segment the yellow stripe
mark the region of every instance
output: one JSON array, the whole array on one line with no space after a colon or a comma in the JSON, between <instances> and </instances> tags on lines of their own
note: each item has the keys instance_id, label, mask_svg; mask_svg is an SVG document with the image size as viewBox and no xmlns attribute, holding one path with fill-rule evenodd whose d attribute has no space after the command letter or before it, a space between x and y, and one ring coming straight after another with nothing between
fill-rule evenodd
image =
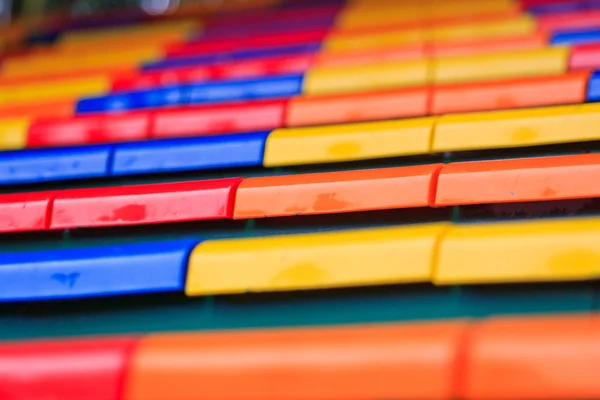
<instances>
[{"instance_id":1,"label":"yellow stripe","mask_svg":"<svg viewBox=\"0 0 600 400\"><path fill-rule=\"evenodd\" d=\"M556 74L567 72L569 52L568 48L557 47L520 51L500 52L465 56L441 58L435 61L435 66L433 70L432 83L438 84L506 79L510 78Z\"/></svg>"},{"instance_id":2,"label":"yellow stripe","mask_svg":"<svg viewBox=\"0 0 600 400\"><path fill-rule=\"evenodd\" d=\"M267 139L263 164L268 167L275 166L338 162L401 156L428 153L435 119L431 118L362 123L331 126L322 126L286 129L278 129L272 132Z\"/></svg>"},{"instance_id":3,"label":"yellow stripe","mask_svg":"<svg viewBox=\"0 0 600 400\"><path fill-rule=\"evenodd\" d=\"M143 48L141 49L129 49L122 51L107 53L100 52L81 54L64 54L45 56L37 56L29 58L7 60L2 67L2 76L7 77L15 77L46 73L75 71L93 67L114 67L136 65L142 62L158 59L163 53L154 49Z\"/></svg>"},{"instance_id":4,"label":"yellow stripe","mask_svg":"<svg viewBox=\"0 0 600 400\"><path fill-rule=\"evenodd\" d=\"M388 62L346 67L316 67L311 69L305 74L304 85L304 93L310 95L316 95L334 93L348 93L364 91L370 91L398 87L422 86L429 82L431 73L431 63L426 60L418 60L403 62Z\"/></svg>"},{"instance_id":5,"label":"yellow stripe","mask_svg":"<svg viewBox=\"0 0 600 400\"><path fill-rule=\"evenodd\" d=\"M524 35L535 32L537 28L535 20L530 16L522 16L503 21L490 21L466 24L456 26L435 28L430 30L427 35L429 39L438 42L460 40L492 38Z\"/></svg>"},{"instance_id":6,"label":"yellow stripe","mask_svg":"<svg viewBox=\"0 0 600 400\"><path fill-rule=\"evenodd\" d=\"M175 21L171 22L158 24L149 24L133 26L97 29L84 31L72 32L67 32L59 38L59 45L68 45L79 42L83 44L88 44L92 42L119 39L125 39L133 37L143 38L148 35L176 34L180 35L185 34L200 28L200 23L196 21Z\"/></svg>"},{"instance_id":7,"label":"yellow stripe","mask_svg":"<svg viewBox=\"0 0 600 400\"><path fill-rule=\"evenodd\" d=\"M29 119L23 118L18 119L14 119L0 120L0 149L4 150L23 149L26 145L27 134L30 123Z\"/></svg>"},{"instance_id":8,"label":"yellow stripe","mask_svg":"<svg viewBox=\"0 0 600 400\"><path fill-rule=\"evenodd\" d=\"M110 89L110 83L108 78L102 77L88 78L66 79L59 82L55 81L42 83L28 84L13 87L0 91L0 104L20 104L34 101L38 103L44 100L54 100L67 99L79 97L99 95L107 93Z\"/></svg>"},{"instance_id":9,"label":"yellow stripe","mask_svg":"<svg viewBox=\"0 0 600 400\"><path fill-rule=\"evenodd\" d=\"M441 116L435 130L432 151L437 152L531 146L548 144L600 140L600 104L589 104L504 111L498 111Z\"/></svg>"},{"instance_id":10,"label":"yellow stripe","mask_svg":"<svg viewBox=\"0 0 600 400\"><path fill-rule=\"evenodd\" d=\"M482 224L454 225L447 230L441 244L439 254L439 263L434 279L437 284L462 284L508 282L556 281L588 279L598 277L600 272L600 218L591 218Z\"/></svg>"},{"instance_id":11,"label":"yellow stripe","mask_svg":"<svg viewBox=\"0 0 600 400\"><path fill-rule=\"evenodd\" d=\"M505 1L475 1L419 2L412 2L400 4L396 3L377 5L366 3L347 6L336 21L336 26L345 28L374 26L413 21L424 21L442 18L462 17L485 13L519 11L520 5L513 1L507 0Z\"/></svg>"},{"instance_id":12,"label":"yellow stripe","mask_svg":"<svg viewBox=\"0 0 600 400\"><path fill-rule=\"evenodd\" d=\"M434 248L445 224L427 224L422 225L375 229L229 240L206 241L197 246L191 255L186 286L186 295L198 295L240 293L251 291L278 291L416 282L428 282L431 278Z\"/></svg>"},{"instance_id":13,"label":"yellow stripe","mask_svg":"<svg viewBox=\"0 0 600 400\"><path fill-rule=\"evenodd\" d=\"M372 34L359 35L333 34L328 37L323 43L323 51L330 52L357 51L380 48L393 47L410 44L421 43L427 39L427 32L420 30L407 30L405 31L397 31Z\"/></svg>"}]
</instances>

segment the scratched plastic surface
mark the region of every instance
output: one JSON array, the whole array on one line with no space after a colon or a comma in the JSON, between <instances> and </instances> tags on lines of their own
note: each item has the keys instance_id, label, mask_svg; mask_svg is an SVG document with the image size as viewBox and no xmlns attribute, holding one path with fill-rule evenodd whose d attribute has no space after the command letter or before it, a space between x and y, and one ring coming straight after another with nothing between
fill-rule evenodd
<instances>
[{"instance_id":1,"label":"scratched plastic surface","mask_svg":"<svg viewBox=\"0 0 600 400\"><path fill-rule=\"evenodd\" d=\"M182 289L188 254L197 241L182 240L178 241L133 244L104 247L17 253L3 253L0 263L1 289L0 301L15 301L47 299L58 299L138 293L178 291Z\"/></svg>"},{"instance_id":2,"label":"scratched plastic surface","mask_svg":"<svg viewBox=\"0 0 600 400\"><path fill-rule=\"evenodd\" d=\"M0 70L2 117L36 119L0 125L0 168L0 227L0 339L195 330L212 330L490 317L505 314L600 312L600 289L595 246L598 223L576 222L588 214L598 214L598 106L578 104L600 100L597 75L586 72L600 67L600 50L595 42L600 18L593 2L523 0L528 6L505 0L437 0L397 2L366 0L343 2L297 0L270 11L254 11L171 25L155 30L114 22L116 29L73 32L58 40L56 53L36 48L32 62L10 61L5 77ZM594 350L593 333L571 335L527 328L525 337L491 325L482 329L497 336L458 337L461 343L477 339L481 358L452 357L452 362L478 367L478 380L448 387L457 370L419 376L419 385L388 386L391 381L403 382L414 362L375 386L382 376L368 359L351 356L343 368L332 364L312 370L295 347L285 347L295 358L274 357L281 365L301 367L306 376L319 380L335 376L339 385L308 383L296 394L281 379L278 391L259 392L268 396L343 397L371 400L369 386L382 396L402 399L461 398L455 391L468 390L471 398L582 400L598 396L592 367L566 350L579 340ZM45 400L44 396L97 399L79 390L92 379L82 363L74 374L70 349L58 350L44 368L24 370L13 385L37 378L50 389L20 393L18 399ZM39 129L41 120L108 111L112 129ZM216 398L239 385L264 391L263 380L232 373L238 380L192 381L198 391L177 387L180 398L196 398L203 388L224 385L230 390L210 393ZM99 400L123 400L117 361L94 374ZM366 241L357 230L409 232L430 221L451 231L427 235L421 244L415 234L392 243L386 233ZM148 130L120 131L118 121L138 107L152 115ZM235 349L204 346L200 355L226 354L229 365L250 361L263 365L269 359L241 359ZM200 241L208 253L195 257L187 298L185 294L186 260ZM133 391L145 399L174 394L144 383ZM348 361L371 365L345 386ZM179 370L176 357L168 378L183 383L191 368ZM205 53L212 43L250 43L262 43ZM543 216L524 232L518 222L498 221L527 219ZM361 355L383 348L365 339ZM438 361L442 348L434 347L427 365ZM339 348L329 344L316 346L320 355ZM227 181L197 190L196 182ZM11 151L29 145L59 148ZM391 355L411 356L411 346ZM61 379L44 380L55 371L62 371ZM202 366L205 359L195 357L189 365ZM516 386L502 385L504 372ZM162 348L168 354L174 347L167 339ZM65 392L65 377L71 376L71 391ZM13 89L19 79L29 90ZM107 48L129 64L105 54ZM5 387L0 366L0 398ZM164 373L150 382L160 387ZM79 81L70 89L56 84ZM379 351L377 360L386 359L388 351ZM77 65L78 53L90 54ZM240 341L240 349L257 349ZM423 37L423 43L404 44Z\"/></svg>"}]
</instances>

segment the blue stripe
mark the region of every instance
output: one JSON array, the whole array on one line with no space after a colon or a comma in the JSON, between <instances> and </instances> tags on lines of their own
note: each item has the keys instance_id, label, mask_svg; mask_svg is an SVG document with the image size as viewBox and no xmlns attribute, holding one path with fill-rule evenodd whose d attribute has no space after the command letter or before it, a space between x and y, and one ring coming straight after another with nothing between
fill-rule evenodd
<instances>
[{"instance_id":1,"label":"blue stripe","mask_svg":"<svg viewBox=\"0 0 600 400\"><path fill-rule=\"evenodd\" d=\"M270 132L257 132L252 133L163 140L119 144L115 146L114 160L111 171L112 175L144 174L237 167L262 166L265 143Z\"/></svg>"},{"instance_id":2,"label":"blue stripe","mask_svg":"<svg viewBox=\"0 0 600 400\"><path fill-rule=\"evenodd\" d=\"M87 146L83 147L23 150L7 152L0 152L0 184L31 183L62 180L90 178L105 176L108 172L108 166L111 150L110 146Z\"/></svg>"},{"instance_id":3,"label":"blue stripe","mask_svg":"<svg viewBox=\"0 0 600 400\"><path fill-rule=\"evenodd\" d=\"M66 249L0 254L0 301L25 301L47 299L61 299L139 293L177 291L183 291L184 287L189 255L193 248L201 240L180 240L176 241L131 244L103 247Z\"/></svg>"}]
</instances>

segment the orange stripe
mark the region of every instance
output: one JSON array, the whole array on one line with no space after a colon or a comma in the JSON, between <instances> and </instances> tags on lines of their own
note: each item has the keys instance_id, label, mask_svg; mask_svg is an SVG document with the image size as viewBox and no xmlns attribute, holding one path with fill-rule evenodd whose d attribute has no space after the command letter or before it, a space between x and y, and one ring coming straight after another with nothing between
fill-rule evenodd
<instances>
[{"instance_id":1,"label":"orange stripe","mask_svg":"<svg viewBox=\"0 0 600 400\"><path fill-rule=\"evenodd\" d=\"M393 61L405 61L418 59L477 54L516 50L538 49L547 46L548 39L546 35L538 32L532 34L498 38L463 40L440 43L425 43L386 47L369 50L334 52L321 52L316 56L315 65L320 66L347 66L368 64L376 62Z\"/></svg>"},{"instance_id":2,"label":"orange stripe","mask_svg":"<svg viewBox=\"0 0 600 400\"><path fill-rule=\"evenodd\" d=\"M271 177L251 178L244 180L238 189L235 203L234 218L238 219L301 215L323 214L417 207L425 207L429 205L430 192L433 187L432 181L442 165L429 165L380 169Z\"/></svg>"},{"instance_id":3,"label":"orange stripe","mask_svg":"<svg viewBox=\"0 0 600 400\"><path fill-rule=\"evenodd\" d=\"M359 327L232 332L220 333L157 335L142 339L130 366L124 400L195 400L199 397L216 400L293 400L336 399L360 400L375 399L452 399L452 379L458 344L466 325L461 321L429 323Z\"/></svg>"},{"instance_id":4,"label":"orange stripe","mask_svg":"<svg viewBox=\"0 0 600 400\"><path fill-rule=\"evenodd\" d=\"M600 154L579 155L469 162L448 164L442 170L439 176L435 205L442 206L495 203L542 201L600 197Z\"/></svg>"},{"instance_id":5,"label":"orange stripe","mask_svg":"<svg viewBox=\"0 0 600 400\"><path fill-rule=\"evenodd\" d=\"M75 101L70 99L39 103L33 103L11 106L6 106L0 107L0 118L19 118L23 117L34 118L57 117L69 117L73 116L75 108Z\"/></svg>"},{"instance_id":6,"label":"orange stripe","mask_svg":"<svg viewBox=\"0 0 600 400\"><path fill-rule=\"evenodd\" d=\"M428 100L430 96L430 90L426 88L419 88L415 89L404 89L352 94L297 97L290 99L287 109L286 126L299 126L344 123L359 121L395 119L396 118L424 116L428 114Z\"/></svg>"},{"instance_id":7,"label":"orange stripe","mask_svg":"<svg viewBox=\"0 0 600 400\"><path fill-rule=\"evenodd\" d=\"M496 318L481 322L472 331L470 335L471 344L466 362L466 379L464 393L456 397L470 400L482 399L491 400L522 399L565 400L600 398L600 379L598 379L598 367L600 363L600 319L596 314L587 316L576 316L502 319Z\"/></svg>"},{"instance_id":8,"label":"orange stripe","mask_svg":"<svg viewBox=\"0 0 600 400\"><path fill-rule=\"evenodd\" d=\"M586 98L586 89L589 76L588 72L576 72L558 75L485 82L445 85L433 87L433 97L431 107L428 112L434 115L465 112L509 109L516 108L536 107L567 104L584 103Z\"/></svg>"}]
</instances>

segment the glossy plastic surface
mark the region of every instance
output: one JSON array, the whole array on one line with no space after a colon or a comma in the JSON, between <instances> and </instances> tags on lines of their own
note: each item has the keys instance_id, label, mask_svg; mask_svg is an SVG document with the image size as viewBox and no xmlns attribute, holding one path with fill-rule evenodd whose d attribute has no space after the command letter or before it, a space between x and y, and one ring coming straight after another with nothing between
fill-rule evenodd
<instances>
[{"instance_id":1,"label":"glossy plastic surface","mask_svg":"<svg viewBox=\"0 0 600 400\"><path fill-rule=\"evenodd\" d=\"M184 67L201 66L205 66L231 60L231 53L225 52L226 53L221 53L198 55L184 57L180 57L171 59L151 62L145 64L140 68L144 72L157 72L161 71L165 72L171 69L175 69Z\"/></svg>"},{"instance_id":2,"label":"glossy plastic surface","mask_svg":"<svg viewBox=\"0 0 600 400\"><path fill-rule=\"evenodd\" d=\"M0 110L0 118L19 118L23 117L28 118L66 117L74 116L75 111L75 101L71 99L60 100L36 102L14 105L16 106L4 105Z\"/></svg>"},{"instance_id":3,"label":"glossy plastic surface","mask_svg":"<svg viewBox=\"0 0 600 400\"><path fill-rule=\"evenodd\" d=\"M280 291L417 282L428 282L431 278L435 245L444 228L445 224L426 224L412 226L280 236L212 241L207 241L199 245L191 254L186 285L186 294L193 296L215 294L274 291ZM364 268L367 263L370 267Z\"/></svg>"},{"instance_id":4,"label":"glossy plastic surface","mask_svg":"<svg viewBox=\"0 0 600 400\"><path fill-rule=\"evenodd\" d=\"M526 282L583 280L596 279L600 274L600 250L596 244L600 238L600 219L595 218L583 219L575 219L532 221L502 222L487 224L468 224L454 225L448 228L440 245L438 264L434 278L435 283L446 285L457 284Z\"/></svg>"},{"instance_id":5,"label":"glossy plastic surface","mask_svg":"<svg viewBox=\"0 0 600 400\"><path fill-rule=\"evenodd\" d=\"M50 399L73 400L117 400L121 399L128 361L138 339L126 337L113 338L74 339L59 341L11 342L0 344L0 397L4 400L43 400Z\"/></svg>"},{"instance_id":6,"label":"glossy plastic surface","mask_svg":"<svg viewBox=\"0 0 600 400\"><path fill-rule=\"evenodd\" d=\"M525 50L540 49L547 46L547 38L545 34L541 33L531 33L523 35L516 35L512 34L505 37L497 37L478 38L463 40L434 42L429 44L428 49L428 54L433 57L463 56L497 52Z\"/></svg>"},{"instance_id":7,"label":"glossy plastic surface","mask_svg":"<svg viewBox=\"0 0 600 400\"><path fill-rule=\"evenodd\" d=\"M380 62L399 62L412 60L416 60L424 58L428 55L428 48L426 44L420 43L418 44L401 45L399 46L380 49L376 48L375 49L347 51L341 52L322 52L316 55L316 59L315 64L320 66L335 67L339 67L357 65L362 65Z\"/></svg>"},{"instance_id":8,"label":"glossy plastic surface","mask_svg":"<svg viewBox=\"0 0 600 400\"><path fill-rule=\"evenodd\" d=\"M559 316L509 319L499 318L483 321L476 325L470 335L470 348L467 354L465 375L469 378L464 383L464 399L480 399L501 400L509 398L517 399L571 400L600 397L600 387L596 367L600 362L600 318L596 315L568 316ZM501 384L510 381L511 385Z\"/></svg>"},{"instance_id":9,"label":"glossy plastic surface","mask_svg":"<svg viewBox=\"0 0 600 400\"><path fill-rule=\"evenodd\" d=\"M265 150L264 165L268 167L274 166L324 163L379 158L428 153L434 126L434 118L415 119L351 124L300 128L279 129L272 132L268 137Z\"/></svg>"},{"instance_id":10,"label":"glossy plastic surface","mask_svg":"<svg viewBox=\"0 0 600 400\"><path fill-rule=\"evenodd\" d=\"M369 33L364 33L360 35L352 35L332 33L325 41L323 47L323 51L333 53L337 52L358 51L367 51L373 49L377 49L424 43L428 38L424 30L415 29L411 30Z\"/></svg>"},{"instance_id":11,"label":"glossy plastic surface","mask_svg":"<svg viewBox=\"0 0 600 400\"><path fill-rule=\"evenodd\" d=\"M46 229L49 223L47 210L50 206L50 198L44 193L38 193L34 192L32 193L4 194L0 196L0 232L11 232L41 230Z\"/></svg>"},{"instance_id":12,"label":"glossy plastic surface","mask_svg":"<svg viewBox=\"0 0 600 400\"><path fill-rule=\"evenodd\" d=\"M563 30L590 29L600 27L600 10L590 9L592 10L579 10L568 12L544 14L536 16L536 19L540 28L549 32L554 32Z\"/></svg>"},{"instance_id":13,"label":"glossy plastic surface","mask_svg":"<svg viewBox=\"0 0 600 400\"><path fill-rule=\"evenodd\" d=\"M591 43L593 44L577 45L572 48L569 60L569 69L574 70L592 70L600 67L600 44Z\"/></svg>"},{"instance_id":14,"label":"glossy plastic surface","mask_svg":"<svg viewBox=\"0 0 600 400\"><path fill-rule=\"evenodd\" d=\"M499 111L442 116L436 126L435 134L432 151L436 152L447 151L485 149L531 146L549 144L574 142L596 140L600 138L600 134L596 128L600 122L600 105L594 104L579 105L505 111ZM482 136L481 132L487 133Z\"/></svg>"},{"instance_id":15,"label":"glossy plastic surface","mask_svg":"<svg viewBox=\"0 0 600 400\"><path fill-rule=\"evenodd\" d=\"M151 135L155 138L195 136L223 133L232 133L258 131L278 128L283 126L285 109L287 100L271 100L207 106L184 107L157 111L154 115L154 121Z\"/></svg>"},{"instance_id":16,"label":"glossy plastic surface","mask_svg":"<svg viewBox=\"0 0 600 400\"><path fill-rule=\"evenodd\" d=\"M512 7L507 9L490 11L475 11L471 14L468 9L461 15L452 16L434 15L433 9L438 7L435 1L428 0L426 4L422 1L403 7L395 7L393 3L377 1L362 4L361 8L352 9L358 15L363 14L363 20L358 22L369 22L363 26L358 25L353 27L335 26L335 32L340 33L358 35L368 33L416 29L427 29L465 25L474 23L505 21L524 16L522 10ZM386 16L382 16L380 12L375 11L372 4L376 4L384 12L395 13L396 21L384 21ZM375 20L369 20L374 10L376 15ZM353 5L347 4L344 10L349 11ZM460 2L454 1L454 5L458 6ZM416 19L403 18L416 16ZM381 21L377 23L378 16Z\"/></svg>"},{"instance_id":17,"label":"glossy plastic surface","mask_svg":"<svg viewBox=\"0 0 600 400\"><path fill-rule=\"evenodd\" d=\"M22 105L33 102L64 100L72 100L82 96L91 96L100 95L108 92L110 85L109 79L104 77L78 78L65 79L60 82L51 81L47 82L36 82L24 84L8 89L4 89L0 94L0 104L9 106Z\"/></svg>"},{"instance_id":18,"label":"glossy plastic surface","mask_svg":"<svg viewBox=\"0 0 600 400\"><path fill-rule=\"evenodd\" d=\"M192 85L173 86L148 90L121 93L95 98L80 100L77 106L77 112L81 113L150 108L191 104L195 104L283 97L289 97L300 93L302 86L302 76L284 76L279 77L255 79L237 80L229 82L220 82L200 83Z\"/></svg>"},{"instance_id":19,"label":"glossy plastic surface","mask_svg":"<svg viewBox=\"0 0 600 400\"><path fill-rule=\"evenodd\" d=\"M29 118L12 118L0 120L0 149L2 150L21 149L25 147L27 139L27 133L31 123Z\"/></svg>"},{"instance_id":20,"label":"glossy plastic surface","mask_svg":"<svg viewBox=\"0 0 600 400\"><path fill-rule=\"evenodd\" d=\"M140 91L144 89L155 89L159 87L183 85L183 84L193 82L198 83L211 80L214 76L212 66L202 65L172 69L167 71L136 71L132 73L114 77L112 78L111 87L112 92L131 92Z\"/></svg>"},{"instance_id":21,"label":"glossy plastic surface","mask_svg":"<svg viewBox=\"0 0 600 400\"><path fill-rule=\"evenodd\" d=\"M105 176L108 172L108 165L111 149L107 146L87 146L78 148L50 149L41 149L0 153L0 184L5 185L74 179L91 178Z\"/></svg>"},{"instance_id":22,"label":"glossy plastic surface","mask_svg":"<svg viewBox=\"0 0 600 400\"><path fill-rule=\"evenodd\" d=\"M431 79L434 84L462 82L469 82L546 75L566 73L569 53L567 48L556 47L536 50L526 50L453 57L446 57L438 59L434 66Z\"/></svg>"},{"instance_id":23,"label":"glossy plastic surface","mask_svg":"<svg viewBox=\"0 0 600 400\"><path fill-rule=\"evenodd\" d=\"M588 86L587 96L587 100L590 101L599 101L600 99L600 73L596 72L594 72L590 78Z\"/></svg>"},{"instance_id":24,"label":"glossy plastic surface","mask_svg":"<svg viewBox=\"0 0 600 400\"><path fill-rule=\"evenodd\" d=\"M429 60L417 60L402 62L383 62L366 65L335 67L323 67L317 66L307 71L304 82L304 94L313 95L356 92L362 91L379 90L390 88L421 86L428 84L431 66Z\"/></svg>"},{"instance_id":25,"label":"glossy plastic surface","mask_svg":"<svg viewBox=\"0 0 600 400\"><path fill-rule=\"evenodd\" d=\"M189 103L189 88L174 86L169 87L135 91L131 92L121 92L104 96L87 98L80 99L77 103L76 110L77 114L130 110L174 106Z\"/></svg>"},{"instance_id":26,"label":"glossy plastic surface","mask_svg":"<svg viewBox=\"0 0 600 400\"><path fill-rule=\"evenodd\" d=\"M403 4L387 3L379 4L378 8L374 8L368 3L364 3L357 7L346 7L335 25L346 28L355 28L374 27L392 23L406 22L442 23L458 19L471 18L475 20L479 16L519 11L520 7L518 3L511 1L479 1L475 2L469 1L456 1L443 3L437 2L431 3L424 7L422 2Z\"/></svg>"},{"instance_id":27,"label":"glossy plastic surface","mask_svg":"<svg viewBox=\"0 0 600 400\"><path fill-rule=\"evenodd\" d=\"M310 68L313 63L314 54L309 53L304 54L291 54L278 56L264 57L256 59L249 59L232 62L224 62L213 66L213 73L216 78L225 80L230 79L253 78L275 76L281 75L288 76L297 76ZM287 82L292 83L293 78Z\"/></svg>"},{"instance_id":28,"label":"glossy plastic surface","mask_svg":"<svg viewBox=\"0 0 600 400\"><path fill-rule=\"evenodd\" d=\"M324 214L428 206L435 187L435 178L442 166L442 164L366 170L245 179L238 188L234 213L236 219L300 215Z\"/></svg>"},{"instance_id":29,"label":"glossy plastic surface","mask_svg":"<svg viewBox=\"0 0 600 400\"><path fill-rule=\"evenodd\" d=\"M183 289L188 256L191 250L200 240L178 240L178 241L126 244L107 247L61 249L13 253L2 253L0 260L0 301L22 301L76 298L138 293L179 291Z\"/></svg>"},{"instance_id":30,"label":"glossy plastic surface","mask_svg":"<svg viewBox=\"0 0 600 400\"><path fill-rule=\"evenodd\" d=\"M551 45L573 45L577 44L597 42L600 38L600 29L596 27L592 29L558 32L553 35L551 39Z\"/></svg>"},{"instance_id":31,"label":"glossy plastic surface","mask_svg":"<svg viewBox=\"0 0 600 400\"><path fill-rule=\"evenodd\" d=\"M450 42L462 40L477 39L491 39L530 34L535 32L536 28L535 20L530 16L523 14L524 15L503 19L497 21L489 20L475 21L453 26L443 26L431 28L427 33L428 39L436 43Z\"/></svg>"},{"instance_id":32,"label":"glossy plastic surface","mask_svg":"<svg viewBox=\"0 0 600 400\"><path fill-rule=\"evenodd\" d=\"M284 330L156 335L143 339L133 358L124 400L163 400L168 397L183 400L196 400L198 393L215 400L301 400L328 399L364 400L379 399L445 399L453 396L452 378L465 325L460 322L443 322L399 325L388 325L361 327L307 328Z\"/></svg>"},{"instance_id":33,"label":"glossy plastic surface","mask_svg":"<svg viewBox=\"0 0 600 400\"><path fill-rule=\"evenodd\" d=\"M464 205L469 204L541 201L600 197L600 188L597 177L600 172L600 154L583 154L578 155L515 159L458 163L446 164L439 175L435 202L435 206Z\"/></svg>"},{"instance_id":34,"label":"glossy plastic surface","mask_svg":"<svg viewBox=\"0 0 600 400\"><path fill-rule=\"evenodd\" d=\"M302 93L302 89L303 75L289 75L291 76L272 77L255 79L237 80L226 82L203 83L189 87L189 102L193 104L206 103L222 101L245 100L262 99L268 98L288 97Z\"/></svg>"},{"instance_id":35,"label":"glossy plastic surface","mask_svg":"<svg viewBox=\"0 0 600 400\"><path fill-rule=\"evenodd\" d=\"M321 47L321 42L309 43L277 46L260 48L240 49L228 52L177 57L155 62L148 63L142 66L142 71L167 71L174 68L219 64L225 62L232 62L265 58L283 56L304 55L313 54L319 51Z\"/></svg>"},{"instance_id":36,"label":"glossy plastic surface","mask_svg":"<svg viewBox=\"0 0 600 400\"><path fill-rule=\"evenodd\" d=\"M416 88L414 89L402 89L353 94L318 96L302 96L293 98L289 100L286 116L286 126L320 125L361 121L392 119L397 118L424 116L428 114L428 107L430 95L430 90L426 88Z\"/></svg>"},{"instance_id":37,"label":"glossy plastic surface","mask_svg":"<svg viewBox=\"0 0 600 400\"><path fill-rule=\"evenodd\" d=\"M430 112L434 114L442 114L472 111L482 111L557 105L581 103L585 102L587 82L589 76L588 72L575 72L559 75L522 78L518 79L437 86L433 88L433 97Z\"/></svg>"},{"instance_id":38,"label":"glossy plastic surface","mask_svg":"<svg viewBox=\"0 0 600 400\"><path fill-rule=\"evenodd\" d=\"M321 41L327 33L327 29L307 29L297 31L279 32L275 35L271 33L244 35L246 36L231 38L204 38L198 41L185 43L176 43L166 46L166 53L168 58L181 56L207 54L236 50L247 49L252 49L285 45L312 43Z\"/></svg>"},{"instance_id":39,"label":"glossy plastic surface","mask_svg":"<svg viewBox=\"0 0 600 400\"><path fill-rule=\"evenodd\" d=\"M91 46L100 46L107 43L131 40L141 40L158 36L165 36L169 34L175 34L180 38L184 38L184 36L200 26L198 21L190 20L178 20L154 24L144 25L138 24L131 26L104 27L81 30L75 30L62 35L58 44L62 47L72 47L83 48Z\"/></svg>"},{"instance_id":40,"label":"glossy plastic surface","mask_svg":"<svg viewBox=\"0 0 600 400\"><path fill-rule=\"evenodd\" d=\"M20 77L41 75L51 73L79 72L88 69L128 67L159 58L161 54L160 50L152 47L148 48L141 45L124 49L119 49L112 46L111 52L95 51L97 52L74 52L70 54L57 54L53 57L49 57L45 55L38 57L31 57L23 59L15 59L3 64L2 76L11 77Z\"/></svg>"},{"instance_id":41,"label":"glossy plastic surface","mask_svg":"<svg viewBox=\"0 0 600 400\"><path fill-rule=\"evenodd\" d=\"M114 151L114 158L110 171L111 175L124 175L146 173L155 173L252 166L260 166L263 161L264 150L268 132L260 132L256 133L239 134L143 142L117 145Z\"/></svg>"},{"instance_id":42,"label":"glossy plastic surface","mask_svg":"<svg viewBox=\"0 0 600 400\"><path fill-rule=\"evenodd\" d=\"M151 126L151 114L139 112L114 115L79 116L72 118L57 118L39 119L33 122L28 130L27 141L27 147L61 146L143 140L149 138Z\"/></svg>"},{"instance_id":43,"label":"glossy plastic surface","mask_svg":"<svg viewBox=\"0 0 600 400\"><path fill-rule=\"evenodd\" d=\"M131 186L124 186L73 190L57 192L54 198L50 225L50 229L65 229L79 227L94 227L151 224L229 218L233 216L233 202L236 189L242 178L228 179Z\"/></svg>"}]
</instances>

